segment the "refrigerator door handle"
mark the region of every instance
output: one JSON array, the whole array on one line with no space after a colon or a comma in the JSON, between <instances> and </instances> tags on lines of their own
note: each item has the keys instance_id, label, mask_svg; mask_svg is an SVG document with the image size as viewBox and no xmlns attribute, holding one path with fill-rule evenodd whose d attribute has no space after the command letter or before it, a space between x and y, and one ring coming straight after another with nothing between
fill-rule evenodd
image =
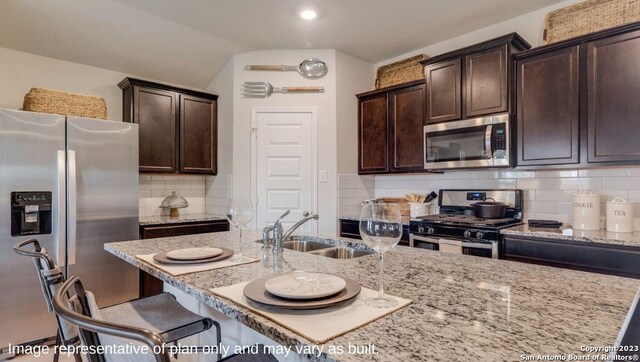
<instances>
[{"instance_id":1,"label":"refrigerator door handle","mask_svg":"<svg viewBox=\"0 0 640 362\"><path fill-rule=\"evenodd\" d=\"M66 265L66 155L64 150L57 150L57 193L58 197L57 218L56 222L57 228L56 245L57 263L60 267Z\"/></svg>"},{"instance_id":2,"label":"refrigerator door handle","mask_svg":"<svg viewBox=\"0 0 640 362\"><path fill-rule=\"evenodd\" d=\"M74 265L76 262L76 228L77 224L76 193L76 154L74 150L68 150L67 156L68 158L68 175L69 173L67 194L68 200L67 238L68 242L67 261L67 265Z\"/></svg>"}]
</instances>

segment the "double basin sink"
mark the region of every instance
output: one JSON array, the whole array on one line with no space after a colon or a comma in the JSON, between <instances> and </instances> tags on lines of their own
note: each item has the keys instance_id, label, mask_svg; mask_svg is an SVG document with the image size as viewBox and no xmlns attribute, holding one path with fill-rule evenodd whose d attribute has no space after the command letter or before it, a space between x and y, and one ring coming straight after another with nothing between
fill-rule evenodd
<instances>
[{"instance_id":1,"label":"double basin sink","mask_svg":"<svg viewBox=\"0 0 640 362\"><path fill-rule=\"evenodd\" d=\"M362 250L341 246L335 246L314 241L309 240L289 239L282 243L282 248L301 252L305 252L313 255L317 255L337 259L351 259L368 255L373 254L373 251Z\"/></svg>"}]
</instances>

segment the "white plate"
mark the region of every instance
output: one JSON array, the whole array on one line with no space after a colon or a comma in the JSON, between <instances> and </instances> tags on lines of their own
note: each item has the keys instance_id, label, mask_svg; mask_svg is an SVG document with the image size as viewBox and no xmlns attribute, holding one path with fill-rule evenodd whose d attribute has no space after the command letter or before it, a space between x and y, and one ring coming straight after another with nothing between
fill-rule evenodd
<instances>
[{"instance_id":1,"label":"white plate","mask_svg":"<svg viewBox=\"0 0 640 362\"><path fill-rule=\"evenodd\" d=\"M219 255L223 252L220 248L202 247L197 247L193 248L188 248L175 250L167 252L166 255L168 258L176 260L195 260L209 258L214 257Z\"/></svg>"},{"instance_id":2,"label":"white plate","mask_svg":"<svg viewBox=\"0 0 640 362\"><path fill-rule=\"evenodd\" d=\"M265 289L270 293L279 297L291 299L315 299L333 295L343 290L346 285L346 281L339 277L329 274L309 272L294 272L277 276L270 279L265 283Z\"/></svg>"}]
</instances>

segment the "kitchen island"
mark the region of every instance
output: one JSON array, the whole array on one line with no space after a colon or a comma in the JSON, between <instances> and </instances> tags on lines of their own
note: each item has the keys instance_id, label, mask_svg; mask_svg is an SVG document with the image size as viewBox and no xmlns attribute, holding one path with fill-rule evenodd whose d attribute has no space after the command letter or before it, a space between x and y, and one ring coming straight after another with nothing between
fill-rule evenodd
<instances>
[{"instance_id":1,"label":"kitchen island","mask_svg":"<svg viewBox=\"0 0 640 362\"><path fill-rule=\"evenodd\" d=\"M307 355L311 360L348 361L425 361L458 360L514 361L530 355L584 355L586 348L608 347L614 344L640 286L639 280L463 255L454 255L398 246L385 256L385 292L412 300L412 304L376 321L327 342L320 356ZM313 344L299 335L261 316L213 294L210 289L249 281L276 273L271 262L259 262L179 276L172 276L136 258L137 255L197 246L208 246L237 248L238 232L228 232L110 243L105 245L106 250L195 298L199 301L284 346L307 346ZM370 289L378 288L379 263L376 254L348 260L338 260L285 249L283 263L278 265L280 271L302 270L326 272L350 277ZM259 231L245 231L243 253L259 258L262 254ZM375 354L332 354L327 352L329 345L341 347L375 345ZM363 247L352 239L322 238L325 242L358 247Z\"/></svg>"}]
</instances>

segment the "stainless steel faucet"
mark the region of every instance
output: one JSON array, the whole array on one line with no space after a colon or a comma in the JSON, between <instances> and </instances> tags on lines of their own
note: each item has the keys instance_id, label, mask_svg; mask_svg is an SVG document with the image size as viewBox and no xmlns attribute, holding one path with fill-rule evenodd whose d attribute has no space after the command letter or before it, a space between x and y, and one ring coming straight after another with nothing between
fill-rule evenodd
<instances>
[{"instance_id":1,"label":"stainless steel faucet","mask_svg":"<svg viewBox=\"0 0 640 362\"><path fill-rule=\"evenodd\" d=\"M300 220L285 232L283 234L283 229L282 222L283 218L287 216L291 212L288 210L280 216L271 228L268 226L263 229L263 237L265 245L262 249L269 250L268 242L270 239L269 234L272 230L273 234L273 253L277 255L282 254L283 250L282 243L288 238L289 238L294 231L309 220L318 220L319 216L318 214L311 215L307 212L304 213L304 218Z\"/></svg>"}]
</instances>

